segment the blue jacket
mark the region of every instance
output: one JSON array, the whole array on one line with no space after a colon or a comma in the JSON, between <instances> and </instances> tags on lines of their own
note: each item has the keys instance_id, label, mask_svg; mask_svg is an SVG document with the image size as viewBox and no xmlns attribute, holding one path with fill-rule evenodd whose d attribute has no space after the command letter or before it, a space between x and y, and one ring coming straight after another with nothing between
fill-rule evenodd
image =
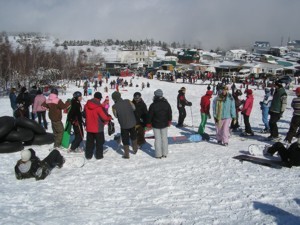
<instances>
[{"instance_id":1,"label":"blue jacket","mask_svg":"<svg viewBox=\"0 0 300 225\"><path fill-rule=\"evenodd\" d=\"M15 93L10 93L9 95L11 106L12 109L15 110L17 109L17 104L16 99L17 97Z\"/></svg>"},{"instance_id":2,"label":"blue jacket","mask_svg":"<svg viewBox=\"0 0 300 225\"><path fill-rule=\"evenodd\" d=\"M270 93L266 93L264 97L263 101L260 102L261 110L269 110L271 103L272 100L268 98L271 96Z\"/></svg>"},{"instance_id":3,"label":"blue jacket","mask_svg":"<svg viewBox=\"0 0 300 225\"><path fill-rule=\"evenodd\" d=\"M228 119L230 118L235 119L236 117L235 101L231 94L229 93L228 93L224 102L220 97L220 96L215 97L213 101L213 114L214 118L217 118L217 101L222 101L222 110L221 119Z\"/></svg>"}]
</instances>

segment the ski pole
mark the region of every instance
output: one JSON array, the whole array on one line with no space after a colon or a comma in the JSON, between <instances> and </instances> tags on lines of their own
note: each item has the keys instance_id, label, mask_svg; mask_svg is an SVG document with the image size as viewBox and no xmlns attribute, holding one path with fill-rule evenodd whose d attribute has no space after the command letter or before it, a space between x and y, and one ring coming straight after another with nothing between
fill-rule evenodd
<instances>
[{"instance_id":1,"label":"ski pole","mask_svg":"<svg viewBox=\"0 0 300 225\"><path fill-rule=\"evenodd\" d=\"M192 111L192 106L190 106L191 116L192 122L192 126L193 132L195 132L194 129L193 114Z\"/></svg>"}]
</instances>

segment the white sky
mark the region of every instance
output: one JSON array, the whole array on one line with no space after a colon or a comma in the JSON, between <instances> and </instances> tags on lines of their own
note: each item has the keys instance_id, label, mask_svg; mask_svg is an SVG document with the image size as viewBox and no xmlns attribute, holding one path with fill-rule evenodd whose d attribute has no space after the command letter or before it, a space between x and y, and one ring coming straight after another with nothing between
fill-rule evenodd
<instances>
[{"instance_id":1,"label":"white sky","mask_svg":"<svg viewBox=\"0 0 300 225\"><path fill-rule=\"evenodd\" d=\"M300 4L299 0L209 0L153 0L149 1L143 0L44 0L0 0L0 31L21 31L46 32L62 39L81 39L90 40L94 38L104 40L108 38L123 40L143 40L147 38L164 41L169 43L173 41L201 45L202 48L211 48L222 47L227 48L248 46L253 44L255 40L270 41L272 45L280 45L282 36L285 45L289 37L293 39L300 39L300 32L298 24L300 20L299 8Z\"/></svg>"}]
</instances>

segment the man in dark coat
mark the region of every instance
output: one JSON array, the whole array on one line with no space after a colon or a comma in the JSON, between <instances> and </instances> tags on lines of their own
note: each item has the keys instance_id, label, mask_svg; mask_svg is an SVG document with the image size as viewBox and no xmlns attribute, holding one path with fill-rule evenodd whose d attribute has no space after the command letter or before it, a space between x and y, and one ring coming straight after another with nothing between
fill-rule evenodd
<instances>
[{"instance_id":1,"label":"man in dark coat","mask_svg":"<svg viewBox=\"0 0 300 225\"><path fill-rule=\"evenodd\" d=\"M178 91L177 102L177 107L179 112L178 125L177 123L176 127L183 127L184 125L184 120L186 117L186 111L185 106L192 106L192 103L186 100L185 95L186 89L187 88L183 87Z\"/></svg>"},{"instance_id":2,"label":"man in dark coat","mask_svg":"<svg viewBox=\"0 0 300 225\"><path fill-rule=\"evenodd\" d=\"M135 106L136 110L133 112L135 112L136 120L136 126L135 126L137 134L137 145L140 146L146 142L145 139L145 134L144 129L146 126L147 120L147 116L148 112L147 107L141 96L141 93L139 92L135 92L133 98L132 102Z\"/></svg>"},{"instance_id":3,"label":"man in dark coat","mask_svg":"<svg viewBox=\"0 0 300 225\"><path fill-rule=\"evenodd\" d=\"M269 111L270 117L269 121L270 131L270 135L267 139L274 140L278 139L278 130L277 123L281 117L286 108L287 102L287 95L284 88L283 87L282 83L279 83L277 80L275 83L275 90L271 104Z\"/></svg>"},{"instance_id":4,"label":"man in dark coat","mask_svg":"<svg viewBox=\"0 0 300 225\"><path fill-rule=\"evenodd\" d=\"M112 106L112 110L115 117L117 118L120 125L122 142L124 146L124 153L123 158L129 159L130 158L129 153L129 146L130 140L131 138L132 148L134 153L136 153L138 149L137 140L137 136L135 128L136 122L135 113L134 115L135 108L134 104L130 101L127 99L123 99L121 98L121 94L116 91L112 93L112 98L115 104Z\"/></svg>"},{"instance_id":5,"label":"man in dark coat","mask_svg":"<svg viewBox=\"0 0 300 225\"><path fill-rule=\"evenodd\" d=\"M26 88L27 87L23 87L22 86L21 91L18 95L16 99L16 101L18 108L18 114L17 112L16 117L25 117L29 119L29 106L32 104L30 96Z\"/></svg>"}]
</instances>

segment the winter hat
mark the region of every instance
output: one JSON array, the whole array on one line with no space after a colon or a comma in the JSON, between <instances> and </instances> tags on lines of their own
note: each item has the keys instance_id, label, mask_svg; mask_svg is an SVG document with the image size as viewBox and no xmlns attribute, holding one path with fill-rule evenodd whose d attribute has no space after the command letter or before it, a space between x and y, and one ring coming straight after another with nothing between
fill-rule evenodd
<instances>
[{"instance_id":1,"label":"winter hat","mask_svg":"<svg viewBox=\"0 0 300 225\"><path fill-rule=\"evenodd\" d=\"M213 93L213 91L209 90L206 92L206 95L211 96Z\"/></svg>"},{"instance_id":2,"label":"winter hat","mask_svg":"<svg viewBox=\"0 0 300 225\"><path fill-rule=\"evenodd\" d=\"M27 149L23 150L21 152L21 158L23 162L28 162L26 161L30 160L31 156L31 151Z\"/></svg>"},{"instance_id":3,"label":"winter hat","mask_svg":"<svg viewBox=\"0 0 300 225\"><path fill-rule=\"evenodd\" d=\"M298 95L300 94L300 87L297 87L295 91L297 96Z\"/></svg>"},{"instance_id":4,"label":"winter hat","mask_svg":"<svg viewBox=\"0 0 300 225\"><path fill-rule=\"evenodd\" d=\"M139 92L135 92L133 96L135 100L136 99L142 98L141 97L141 93Z\"/></svg>"},{"instance_id":5,"label":"winter hat","mask_svg":"<svg viewBox=\"0 0 300 225\"><path fill-rule=\"evenodd\" d=\"M109 102L109 98L110 97L106 96L104 101L107 102Z\"/></svg>"},{"instance_id":6,"label":"winter hat","mask_svg":"<svg viewBox=\"0 0 300 225\"><path fill-rule=\"evenodd\" d=\"M95 92L94 94L94 98L101 99L102 99L102 94L99 92Z\"/></svg>"},{"instance_id":7,"label":"winter hat","mask_svg":"<svg viewBox=\"0 0 300 225\"><path fill-rule=\"evenodd\" d=\"M116 91L112 93L112 98L114 102L115 100L115 102L119 100L121 98L121 94L118 92Z\"/></svg>"},{"instance_id":8,"label":"winter hat","mask_svg":"<svg viewBox=\"0 0 300 225\"><path fill-rule=\"evenodd\" d=\"M73 97L76 99L79 99L77 98L82 96L82 93L79 91L77 91L73 93Z\"/></svg>"},{"instance_id":9,"label":"winter hat","mask_svg":"<svg viewBox=\"0 0 300 225\"><path fill-rule=\"evenodd\" d=\"M162 97L163 95L163 91L161 89L157 89L154 93L155 96L158 97Z\"/></svg>"},{"instance_id":10,"label":"winter hat","mask_svg":"<svg viewBox=\"0 0 300 225\"><path fill-rule=\"evenodd\" d=\"M51 93L54 94L58 95L58 90L56 88L52 88L54 89L51 89Z\"/></svg>"},{"instance_id":11,"label":"winter hat","mask_svg":"<svg viewBox=\"0 0 300 225\"><path fill-rule=\"evenodd\" d=\"M180 91L181 90L182 91L186 91L186 88L185 87L181 87Z\"/></svg>"},{"instance_id":12,"label":"winter hat","mask_svg":"<svg viewBox=\"0 0 300 225\"><path fill-rule=\"evenodd\" d=\"M282 82L278 80L275 82L276 87L277 86L282 87Z\"/></svg>"},{"instance_id":13,"label":"winter hat","mask_svg":"<svg viewBox=\"0 0 300 225\"><path fill-rule=\"evenodd\" d=\"M250 89L247 89L246 92L247 95L250 95L254 92Z\"/></svg>"},{"instance_id":14,"label":"winter hat","mask_svg":"<svg viewBox=\"0 0 300 225\"><path fill-rule=\"evenodd\" d=\"M23 93L27 90L26 87L22 87L21 90L22 94Z\"/></svg>"}]
</instances>

